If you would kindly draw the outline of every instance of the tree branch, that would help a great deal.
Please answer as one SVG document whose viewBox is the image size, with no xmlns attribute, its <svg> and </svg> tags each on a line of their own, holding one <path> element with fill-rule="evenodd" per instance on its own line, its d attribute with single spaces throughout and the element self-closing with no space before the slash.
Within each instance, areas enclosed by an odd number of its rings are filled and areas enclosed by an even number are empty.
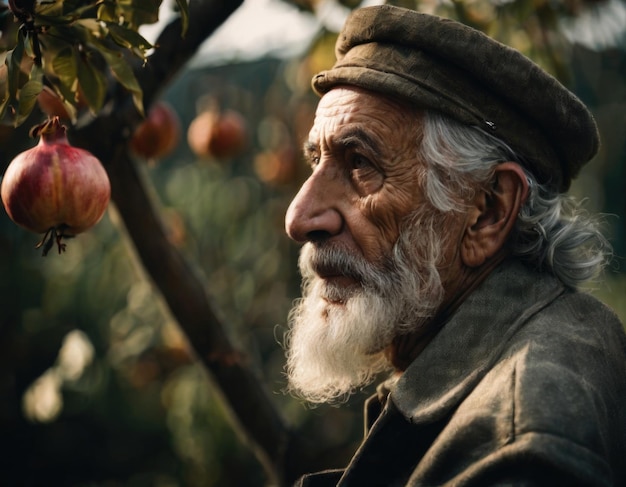
<svg viewBox="0 0 626 487">
<path fill-rule="evenodd" d="M 173 315 L 186 335 L 198 358 L 207 368 L 221 392 L 237 429 L 246 439 L 272 479 L 281 485 L 283 457 L 290 438 L 290 433 L 246 356 L 233 346 L 212 307 L 205 289 L 205 282 L 196 270 L 169 241 L 157 212 L 149 199 L 142 177 L 134 163 L 125 150 L 121 150 L 117 155 L 116 163 L 109 166 L 109 174 L 112 185 L 112 198 L 124 222 L 128 234 L 145 269 L 160 292 Z"/>
</svg>

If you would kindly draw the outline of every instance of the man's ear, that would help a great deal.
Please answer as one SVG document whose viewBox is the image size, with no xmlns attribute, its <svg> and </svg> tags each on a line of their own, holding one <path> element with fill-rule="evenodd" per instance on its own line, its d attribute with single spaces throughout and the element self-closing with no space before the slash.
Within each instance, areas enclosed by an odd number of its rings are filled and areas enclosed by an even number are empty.
<svg viewBox="0 0 626 487">
<path fill-rule="evenodd" d="M 491 187 L 477 193 L 468 212 L 465 230 L 461 244 L 461 257 L 465 265 L 469 267 L 478 267 L 487 261 L 499 251 L 505 244 L 517 218 L 520 209 L 527 197 L 528 191 L 528 182 L 523 170 L 519 164 L 512 162 L 503 162 L 496 167 Z"/>
</svg>

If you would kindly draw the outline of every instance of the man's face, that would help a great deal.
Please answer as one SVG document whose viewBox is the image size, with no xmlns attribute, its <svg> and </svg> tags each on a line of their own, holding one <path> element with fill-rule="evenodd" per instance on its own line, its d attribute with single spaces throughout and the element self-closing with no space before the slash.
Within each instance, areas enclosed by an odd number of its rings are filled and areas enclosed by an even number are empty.
<svg viewBox="0 0 626 487">
<path fill-rule="evenodd" d="M 451 247 L 450 226 L 441 232 L 448 219 L 434 210 L 421 194 L 419 182 L 423 172 L 421 163 L 416 157 L 420 136 L 420 115 L 392 100 L 357 89 L 335 88 L 321 99 L 305 150 L 313 172 L 291 204 L 286 217 L 286 230 L 290 237 L 304 244 L 299 263 L 303 281 L 303 296 L 292 309 L 287 340 L 287 371 L 291 390 L 313 402 L 324 402 L 343 397 L 372 380 L 375 374 L 389 366 L 384 353 L 397 335 L 418 330 L 421 323 L 433 315 L 442 302 L 443 288 L 438 269 L 443 257 L 442 249 Z"/>
<path fill-rule="evenodd" d="M 290 205 L 286 218 L 286 229 L 289 236 L 297 242 L 314 242 L 326 240 L 373 263 L 380 263 L 390 252 L 398 237 L 401 220 L 417 207 L 422 198 L 417 188 L 418 174 L 416 159 L 420 126 L 418 114 L 389 99 L 353 88 L 335 88 L 320 99 L 314 123 L 305 146 L 305 156 L 312 168 L 312 173 Z M 345 276 L 324 274 L 323 278 L 338 285 L 348 286 L 356 284 Z"/>
</svg>

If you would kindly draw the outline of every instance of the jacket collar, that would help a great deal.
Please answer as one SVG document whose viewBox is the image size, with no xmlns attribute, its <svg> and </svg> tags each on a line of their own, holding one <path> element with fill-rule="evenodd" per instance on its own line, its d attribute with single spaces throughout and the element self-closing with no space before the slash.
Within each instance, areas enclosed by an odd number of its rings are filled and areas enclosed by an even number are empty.
<svg viewBox="0 0 626 487">
<path fill-rule="evenodd" d="M 390 397 L 402 414 L 413 423 L 430 422 L 441 418 L 460 402 L 476 385 L 493 365 L 511 337 L 530 317 L 545 307 L 565 291 L 564 285 L 548 273 L 535 271 L 518 261 L 510 259 L 504 262 L 490 274 L 476 290 L 470 294 L 430 343 L 412 363 L 397 381 L 391 380 L 384 384 L 391 392 Z"/>
</svg>

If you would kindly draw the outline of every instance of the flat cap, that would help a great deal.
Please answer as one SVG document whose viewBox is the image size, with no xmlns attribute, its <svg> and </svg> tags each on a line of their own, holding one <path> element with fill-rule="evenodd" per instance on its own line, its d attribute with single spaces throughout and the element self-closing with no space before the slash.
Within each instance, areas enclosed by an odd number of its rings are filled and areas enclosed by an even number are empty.
<svg viewBox="0 0 626 487">
<path fill-rule="evenodd" d="M 438 111 L 462 123 L 481 128 L 504 141 L 523 158 L 526 165 L 539 182 L 565 193 L 583 165 L 597 153 L 599 146 L 598 130 L 592 115 L 583 103 L 557 80 L 521 53 L 459 22 L 398 7 L 383 5 L 358 9 L 352 12 L 338 38 L 335 50 L 337 61 L 333 67 L 314 76 L 312 83 L 314 91 L 321 95 L 339 85 L 353 85 L 399 98 L 419 107 Z"/>
</svg>

